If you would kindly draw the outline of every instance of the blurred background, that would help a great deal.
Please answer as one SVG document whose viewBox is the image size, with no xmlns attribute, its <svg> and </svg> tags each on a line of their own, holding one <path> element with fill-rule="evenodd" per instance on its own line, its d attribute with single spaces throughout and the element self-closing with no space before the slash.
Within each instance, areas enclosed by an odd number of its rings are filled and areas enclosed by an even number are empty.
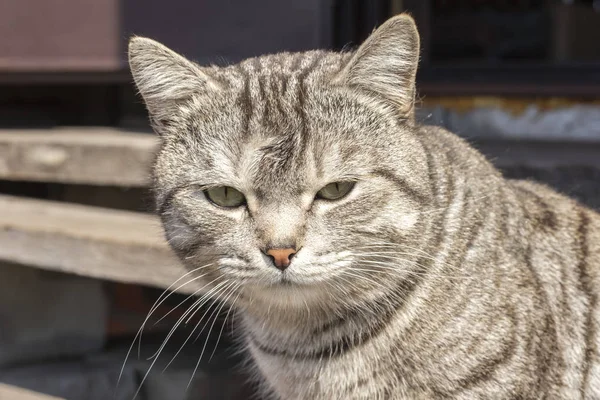
<svg viewBox="0 0 600 400">
<path fill-rule="evenodd" d="M 221 304 L 209 303 L 180 326 L 157 357 L 153 357 L 166 336 L 191 304 L 191 287 L 176 285 L 171 296 L 158 298 L 184 272 L 166 246 L 153 211 L 148 171 L 157 142 L 148 125 L 145 110 L 133 87 L 126 61 L 126 41 L 131 34 L 148 36 L 201 63 L 227 64 L 264 53 L 318 48 L 351 49 L 361 43 L 375 27 L 392 15 L 408 10 L 416 19 L 422 36 L 422 59 L 418 79 L 419 101 L 418 117 L 421 123 L 443 125 L 478 146 L 508 177 L 531 178 L 548 184 L 594 208 L 600 209 L 600 0 L 170 0 L 3 0 L 0 4 L 0 399 L 130 400 L 137 396 L 139 400 L 246 399 L 248 392 L 231 337 L 234 321 Z M 143 338 L 122 369 L 127 352 L 155 300 L 162 300 L 148 321 Z M 214 320 L 214 329 L 201 328 Z M 198 357 L 204 348 L 206 353 L 199 364 Z"/>
</svg>

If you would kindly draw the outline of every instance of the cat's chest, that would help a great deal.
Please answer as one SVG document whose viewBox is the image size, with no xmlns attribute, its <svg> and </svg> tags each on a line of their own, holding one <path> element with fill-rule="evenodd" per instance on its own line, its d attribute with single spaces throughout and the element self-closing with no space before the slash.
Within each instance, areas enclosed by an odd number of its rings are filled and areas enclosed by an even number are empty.
<svg viewBox="0 0 600 400">
<path fill-rule="evenodd" d="M 395 329 L 394 324 L 389 324 L 372 334 L 368 324 L 361 325 L 346 319 L 308 324 L 290 329 L 280 326 L 276 329 L 272 327 L 265 328 L 265 324 L 246 316 L 244 325 L 245 341 L 260 375 L 271 389 L 282 399 L 311 399 L 318 400 L 386 398 L 386 393 L 397 393 L 399 385 L 398 376 L 406 375 L 397 360 L 405 355 L 396 348 L 390 346 Z M 382 348 L 387 350 L 382 355 Z"/>
<path fill-rule="evenodd" d="M 376 374 L 382 368 L 378 363 L 359 354 L 346 354 L 330 360 L 315 358 L 294 358 L 282 355 L 275 355 L 266 353 L 257 348 L 250 348 L 255 364 L 266 381 L 267 385 L 282 399 L 313 399 L 317 400 L 354 399 L 363 399 L 378 398 L 378 394 L 392 382 L 387 382 L 386 374 Z"/>
</svg>

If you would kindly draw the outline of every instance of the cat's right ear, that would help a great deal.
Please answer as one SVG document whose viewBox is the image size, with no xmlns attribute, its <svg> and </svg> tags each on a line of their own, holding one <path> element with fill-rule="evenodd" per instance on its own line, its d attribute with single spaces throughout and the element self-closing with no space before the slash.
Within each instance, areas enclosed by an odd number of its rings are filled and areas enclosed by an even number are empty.
<svg viewBox="0 0 600 400">
<path fill-rule="evenodd" d="M 196 94 L 212 90 L 218 90 L 218 84 L 202 71 L 201 67 L 163 45 L 151 39 L 140 37 L 132 37 L 129 42 L 129 64 L 136 85 L 148 109 L 155 130 L 160 134 L 177 110 L 178 106 Z"/>
</svg>

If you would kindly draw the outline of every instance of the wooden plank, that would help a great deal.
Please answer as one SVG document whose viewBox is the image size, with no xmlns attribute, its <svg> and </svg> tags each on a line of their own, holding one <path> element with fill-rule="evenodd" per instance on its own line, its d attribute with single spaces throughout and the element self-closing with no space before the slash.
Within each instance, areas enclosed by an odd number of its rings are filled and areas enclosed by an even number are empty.
<svg viewBox="0 0 600 400">
<path fill-rule="evenodd" d="M 165 242 L 159 220 L 153 215 L 55 202 L 0 195 L 0 260 L 56 271 L 103 279 L 166 288 L 187 272 Z M 188 293 L 196 289 L 190 285 L 180 291 Z"/>
<path fill-rule="evenodd" d="M 153 134 L 135 133 L 106 128 L 71 128 L 66 129 L 32 130 L 0 130 L 0 179 L 13 180 L 60 182 L 67 183 L 140 187 L 148 186 L 150 182 L 149 170 L 159 141 Z"/>
<path fill-rule="evenodd" d="M 4 384 L 0 383 L 0 400 L 64 400 L 56 397 L 34 392 L 21 388 L 14 386 Z"/>
</svg>

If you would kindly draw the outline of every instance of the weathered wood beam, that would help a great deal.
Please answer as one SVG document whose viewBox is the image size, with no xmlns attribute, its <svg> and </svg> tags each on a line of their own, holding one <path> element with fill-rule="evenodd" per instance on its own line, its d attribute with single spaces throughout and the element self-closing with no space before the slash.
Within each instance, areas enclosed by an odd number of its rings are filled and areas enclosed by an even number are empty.
<svg viewBox="0 0 600 400">
<path fill-rule="evenodd" d="M 80 184 L 127 186 L 132 187 L 144 187 L 150 184 L 149 170 L 159 142 L 153 134 L 135 133 L 106 128 L 70 128 L 68 129 L 33 130 L 0 130 L 0 179 L 10 180 L 43 181 Z"/>
<path fill-rule="evenodd" d="M 102 279 L 166 288 L 187 272 L 165 242 L 159 220 L 152 215 L 40 200 L 0 195 L 0 260 L 50 270 Z M 186 293 L 193 292 L 195 288 L 190 285 L 180 290 Z"/>
<path fill-rule="evenodd" d="M 0 400 L 64 400 L 56 397 L 34 392 L 21 388 L 14 386 L 4 384 L 0 383 Z"/>
</svg>

